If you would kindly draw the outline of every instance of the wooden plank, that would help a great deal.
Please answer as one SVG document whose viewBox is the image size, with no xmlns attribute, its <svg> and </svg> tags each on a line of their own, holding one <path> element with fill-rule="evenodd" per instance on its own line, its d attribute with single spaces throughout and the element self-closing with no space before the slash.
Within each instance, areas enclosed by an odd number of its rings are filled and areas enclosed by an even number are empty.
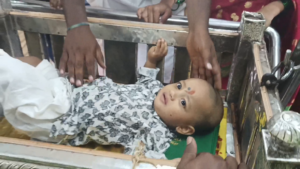
<svg viewBox="0 0 300 169">
<path fill-rule="evenodd" d="M 263 75 L 264 75 L 261 63 L 260 56 L 260 46 L 256 43 L 254 44 L 253 45 L 253 52 L 255 64 L 257 71 L 258 79 L 260 84 L 261 84 L 261 80 Z M 273 115 L 273 113 L 270 101 L 268 94 L 268 91 L 266 87 L 264 86 L 262 87 L 261 88 L 261 92 L 263 103 L 264 106 L 267 119 L 267 121 L 269 121 Z"/>
<path fill-rule="evenodd" d="M 121 159 L 131 161 L 133 158 L 133 156 L 124 154 L 107 152 L 83 148 L 78 147 L 74 147 L 62 145 L 53 144 L 49 143 L 39 142 L 28 140 L 17 139 L 4 137 L 0 137 L 0 143 L 5 143 L 9 144 L 22 145 L 26 146 L 33 147 L 57 150 L 66 151 L 81 154 L 85 154 L 99 156 L 111 158 Z M 176 167 L 179 161 L 178 159 L 176 160 L 168 160 L 152 159 L 148 159 L 144 157 L 140 157 L 139 161 L 142 163 L 149 163 L 157 165 L 165 165 L 173 167 Z"/>
<path fill-rule="evenodd" d="M 44 55 L 43 50 L 41 43 L 40 35 L 37 33 L 28 32 L 24 32 L 26 40 L 26 41 L 28 48 L 28 52 L 30 56 L 34 56 L 40 58 L 40 59 L 44 59 Z"/>
<path fill-rule="evenodd" d="M 18 31 L 18 33 L 20 41 L 23 54 L 23 56 L 29 56 L 29 54 L 26 40 L 25 35 L 23 31 Z"/>
</svg>

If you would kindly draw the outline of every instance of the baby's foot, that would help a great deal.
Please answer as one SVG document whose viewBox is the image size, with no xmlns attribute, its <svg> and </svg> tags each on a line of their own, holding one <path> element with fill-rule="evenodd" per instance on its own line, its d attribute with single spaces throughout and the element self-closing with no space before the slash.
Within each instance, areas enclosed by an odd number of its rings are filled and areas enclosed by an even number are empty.
<svg viewBox="0 0 300 169">
<path fill-rule="evenodd" d="M 160 39 L 156 44 L 156 46 L 151 47 L 148 52 L 148 58 L 149 60 L 157 62 L 161 60 L 167 55 L 168 49 L 167 43 L 164 39 Z"/>
</svg>

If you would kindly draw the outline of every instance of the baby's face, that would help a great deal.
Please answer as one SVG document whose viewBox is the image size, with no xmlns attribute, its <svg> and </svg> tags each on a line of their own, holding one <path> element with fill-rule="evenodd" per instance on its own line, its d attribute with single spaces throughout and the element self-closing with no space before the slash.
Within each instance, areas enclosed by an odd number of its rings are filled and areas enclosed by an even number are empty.
<svg viewBox="0 0 300 169">
<path fill-rule="evenodd" d="M 154 106 L 155 110 L 163 121 L 169 126 L 173 127 L 182 126 L 194 125 L 199 118 L 203 118 L 199 114 L 200 110 L 208 110 L 211 106 L 211 102 L 209 98 L 211 88 L 207 82 L 203 80 L 197 79 L 188 79 L 180 82 L 168 85 L 161 89 L 154 101 Z"/>
</svg>

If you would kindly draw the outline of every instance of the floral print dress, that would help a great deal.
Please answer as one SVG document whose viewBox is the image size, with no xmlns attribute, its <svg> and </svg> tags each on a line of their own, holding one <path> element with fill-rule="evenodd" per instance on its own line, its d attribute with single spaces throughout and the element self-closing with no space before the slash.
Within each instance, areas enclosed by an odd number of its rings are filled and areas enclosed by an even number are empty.
<svg viewBox="0 0 300 169">
<path fill-rule="evenodd" d="M 125 154 L 133 154 L 134 150 L 141 141 L 145 143 L 146 147 L 145 154 L 147 158 L 165 158 L 164 153 L 167 149 L 174 135 L 163 122 L 155 111 L 153 105 L 156 95 L 163 86 L 156 78 L 159 69 L 152 69 L 141 67 L 138 71 L 140 77 L 135 84 L 127 85 L 123 85 L 117 84 L 107 77 L 103 77 L 90 84 L 74 89 L 73 94 L 72 105 L 68 113 L 67 113 L 55 122 L 52 127 L 50 136 L 55 137 L 63 135 L 67 136 L 64 140 L 68 144 L 74 146 L 84 145 L 92 140 L 102 145 L 119 144 L 125 146 Z"/>
</svg>

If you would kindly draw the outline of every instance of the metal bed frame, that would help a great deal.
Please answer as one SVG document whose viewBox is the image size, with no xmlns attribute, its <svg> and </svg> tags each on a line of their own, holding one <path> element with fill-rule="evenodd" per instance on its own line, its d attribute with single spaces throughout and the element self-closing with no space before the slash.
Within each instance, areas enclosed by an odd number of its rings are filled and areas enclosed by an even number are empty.
<svg viewBox="0 0 300 169">
<path fill-rule="evenodd" d="M 298 113 L 284 111 L 277 90 L 272 90 L 260 86 L 262 76 L 267 73 L 280 62 L 280 39 L 278 33 L 271 27 L 264 29 L 265 20 L 261 14 L 244 12 L 241 23 L 210 19 L 209 24 L 209 31 L 218 54 L 228 52 L 233 54 L 226 99 L 231 108 L 233 121 L 229 120 L 228 123 L 232 123 L 234 129 L 238 134 L 239 141 L 234 144 L 240 144 L 240 152 L 237 148 L 236 155 L 240 154 L 242 160 L 251 168 L 294 168 L 300 166 L 300 152 L 298 147 L 300 143 L 300 120 Z M 105 40 L 105 50 L 107 69 L 107 76 L 120 83 L 131 83 L 135 81 L 136 57 L 137 43 L 151 44 L 159 38 L 164 38 L 170 46 L 175 46 L 175 62 L 173 80 L 177 81 L 188 78 L 190 62 L 185 44 L 188 33 L 187 18 L 175 16 L 169 19 L 167 25 L 143 23 L 139 21 L 135 15 L 127 12 L 118 12 L 105 9 L 87 7 L 87 11 L 91 29 L 95 36 Z M 51 9 L 48 3 L 31 0 L 16 1 L 0 0 L 0 47 L 14 57 L 23 56 L 17 30 L 24 31 L 30 55 L 34 55 L 43 58 L 48 58 L 44 54 L 45 47 L 40 37 L 45 34 L 50 36 L 54 60 L 58 61 L 61 55 L 63 42 L 66 31 L 66 25 L 61 11 Z M 0 137 L 0 167 L 8 168 L 13 166 L 22 167 L 25 163 L 28 167 L 43 168 L 99 168 L 103 167 L 118 168 L 131 168 L 133 165 L 131 156 L 85 150 L 74 147 L 68 147 L 43 143 L 33 143 L 29 141 Z M 157 164 L 156 168 L 167 166 L 176 166 L 177 162 L 164 160 L 145 159 L 141 162 L 151 162 Z M 136 168 L 154 168 L 156 167 L 146 164 L 141 164 Z M 163 81 L 163 72 L 157 78 Z M 158 65 L 164 71 L 162 62 Z M 267 39 L 268 45 L 262 39 Z M 119 51 L 115 51 L 116 45 Z M 41 13 L 49 15 L 46 17 Z M 234 118 L 236 113 L 238 117 Z"/>
</svg>

